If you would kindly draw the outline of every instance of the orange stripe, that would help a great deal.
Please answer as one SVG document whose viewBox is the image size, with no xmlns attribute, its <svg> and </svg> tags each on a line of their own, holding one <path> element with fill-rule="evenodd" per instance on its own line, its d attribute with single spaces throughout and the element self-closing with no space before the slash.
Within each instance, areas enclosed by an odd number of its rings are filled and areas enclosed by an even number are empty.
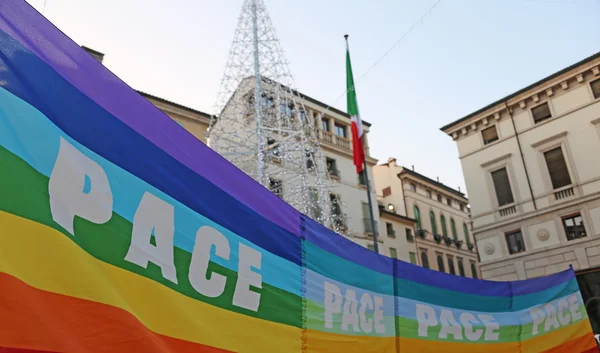
<svg viewBox="0 0 600 353">
<path fill-rule="evenodd" d="M 594 338 L 592 333 L 591 333 L 575 338 L 557 347 L 547 350 L 542 353 L 563 353 L 567 352 L 578 353 L 595 353 L 600 352 L 598 349 L 595 338 Z"/>
<path fill-rule="evenodd" d="M 147 328 L 132 315 L 121 309 L 103 304 L 52 293 L 36 289 L 9 275 L 0 272 L 0 340 L 0 346 L 31 350 L 88 353 L 130 353 L 134 352 L 155 353 L 223 353 L 228 351 L 176 339 L 154 333 Z M 164 320 L 172 320 L 168 316 Z"/>
</svg>

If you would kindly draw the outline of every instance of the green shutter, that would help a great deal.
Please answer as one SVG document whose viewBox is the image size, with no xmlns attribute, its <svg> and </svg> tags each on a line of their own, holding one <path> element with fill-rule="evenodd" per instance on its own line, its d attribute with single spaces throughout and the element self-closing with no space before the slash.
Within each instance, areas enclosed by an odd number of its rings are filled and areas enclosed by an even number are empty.
<svg viewBox="0 0 600 353">
<path fill-rule="evenodd" d="M 434 212 L 432 211 L 430 211 L 430 219 L 432 231 L 433 235 L 438 234 L 437 231 L 437 225 Z"/>
<path fill-rule="evenodd" d="M 442 214 L 440 217 L 440 218 L 442 230 L 443 236 L 447 236 L 447 228 L 445 218 Z"/>
<path fill-rule="evenodd" d="M 422 229 L 421 225 L 420 214 L 419 208 L 415 205 L 414 206 L 414 215 L 416 222 L 417 229 Z"/>
<path fill-rule="evenodd" d="M 458 238 L 455 223 L 455 221 L 451 218 L 450 222 L 451 226 L 452 235 L 455 240 L 459 239 Z"/>
</svg>

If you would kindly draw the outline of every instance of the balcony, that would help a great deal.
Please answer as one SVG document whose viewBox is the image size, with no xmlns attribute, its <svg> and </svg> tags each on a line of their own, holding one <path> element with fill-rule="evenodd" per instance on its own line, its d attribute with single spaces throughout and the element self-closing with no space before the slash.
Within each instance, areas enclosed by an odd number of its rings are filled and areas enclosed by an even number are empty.
<svg viewBox="0 0 600 353">
<path fill-rule="evenodd" d="M 363 221 L 364 230 L 365 234 L 371 234 L 371 236 L 374 232 L 373 233 L 372 223 L 370 218 L 364 218 Z M 375 230 L 378 234 L 377 230 L 378 228 L 378 222 L 376 221 L 374 222 Z"/>
<path fill-rule="evenodd" d="M 574 191 L 574 187 L 572 186 L 568 186 L 570 187 L 566 187 L 555 192 L 554 193 L 555 200 L 557 201 L 561 200 L 574 196 L 575 192 Z"/>
<path fill-rule="evenodd" d="M 499 212 L 499 213 L 501 217 L 505 217 L 516 213 L 516 206 L 514 205 L 500 209 Z"/>
<path fill-rule="evenodd" d="M 321 140 L 327 143 L 329 143 L 341 148 L 345 149 L 350 150 L 352 149 L 352 145 L 351 140 L 340 136 L 338 136 L 328 131 L 323 130 L 319 130 L 319 136 Z"/>
</svg>

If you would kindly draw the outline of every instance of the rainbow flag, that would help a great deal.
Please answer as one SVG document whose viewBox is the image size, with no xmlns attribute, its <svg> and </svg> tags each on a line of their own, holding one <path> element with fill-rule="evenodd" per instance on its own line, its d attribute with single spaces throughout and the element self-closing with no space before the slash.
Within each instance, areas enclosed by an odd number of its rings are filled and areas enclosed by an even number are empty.
<svg viewBox="0 0 600 353">
<path fill-rule="evenodd" d="M 405 352 L 485 353 L 544 352 L 598 352 L 573 270 L 543 278 L 507 283 L 481 281 L 443 274 L 380 256 L 342 238 L 290 207 L 193 137 L 101 65 L 22 0 L 2 0 L 0 10 L 0 352 L 154 353 L 205 352 L 283 353 L 288 352 Z"/>
</svg>

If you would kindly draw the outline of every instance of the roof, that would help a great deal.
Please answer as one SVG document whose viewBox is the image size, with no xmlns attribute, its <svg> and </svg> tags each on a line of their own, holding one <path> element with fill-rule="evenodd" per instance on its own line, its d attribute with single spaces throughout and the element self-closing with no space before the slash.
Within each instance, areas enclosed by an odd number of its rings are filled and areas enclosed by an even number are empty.
<svg viewBox="0 0 600 353">
<path fill-rule="evenodd" d="M 168 100 L 140 91 L 136 91 L 143 96 L 148 99 L 149 98 L 158 101 L 162 103 L 168 104 L 192 113 L 201 115 L 209 119 L 211 118 L 211 115 L 207 113 L 190 108 Z"/>
<path fill-rule="evenodd" d="M 99 56 L 103 57 L 105 54 L 90 48 L 82 45 L 82 49 L 83 49 L 89 53 L 95 54 Z"/>
<path fill-rule="evenodd" d="M 326 107 L 327 109 L 350 119 L 350 115 L 338 109 L 328 105 L 316 99 L 309 96 L 305 95 L 294 89 L 292 89 L 284 85 L 266 77 L 263 77 L 263 80 L 268 81 L 272 83 L 276 83 L 287 89 L 292 90 L 293 94 L 297 95 L 301 98 L 306 100 L 312 103 Z M 368 127 L 370 127 L 371 123 L 361 119 L 363 124 Z M 253 77 L 254 76 L 250 76 L 245 79 Z"/>
<path fill-rule="evenodd" d="M 402 171 L 397 175 L 399 176 L 402 174 L 408 174 L 420 179 L 427 181 L 427 182 L 432 184 L 453 194 L 466 199 L 465 194 L 461 192 L 429 178 L 412 170 L 405 167 L 402 167 Z"/>
<path fill-rule="evenodd" d="M 417 222 L 415 219 L 398 214 L 393 212 L 387 211 L 383 205 L 379 205 L 379 208 L 380 214 L 389 216 L 400 219 L 400 220 L 407 221 L 412 223 L 416 223 Z"/>
<path fill-rule="evenodd" d="M 444 131 L 458 124 L 491 108 L 496 105 L 500 104 L 525 92 L 535 87 L 543 84 L 573 69 L 579 66 L 583 65 L 600 57 L 600 52 L 599 52 L 576 63 L 530 85 L 501 99 L 486 106 L 462 118 L 444 126 L 440 130 Z"/>
</svg>

